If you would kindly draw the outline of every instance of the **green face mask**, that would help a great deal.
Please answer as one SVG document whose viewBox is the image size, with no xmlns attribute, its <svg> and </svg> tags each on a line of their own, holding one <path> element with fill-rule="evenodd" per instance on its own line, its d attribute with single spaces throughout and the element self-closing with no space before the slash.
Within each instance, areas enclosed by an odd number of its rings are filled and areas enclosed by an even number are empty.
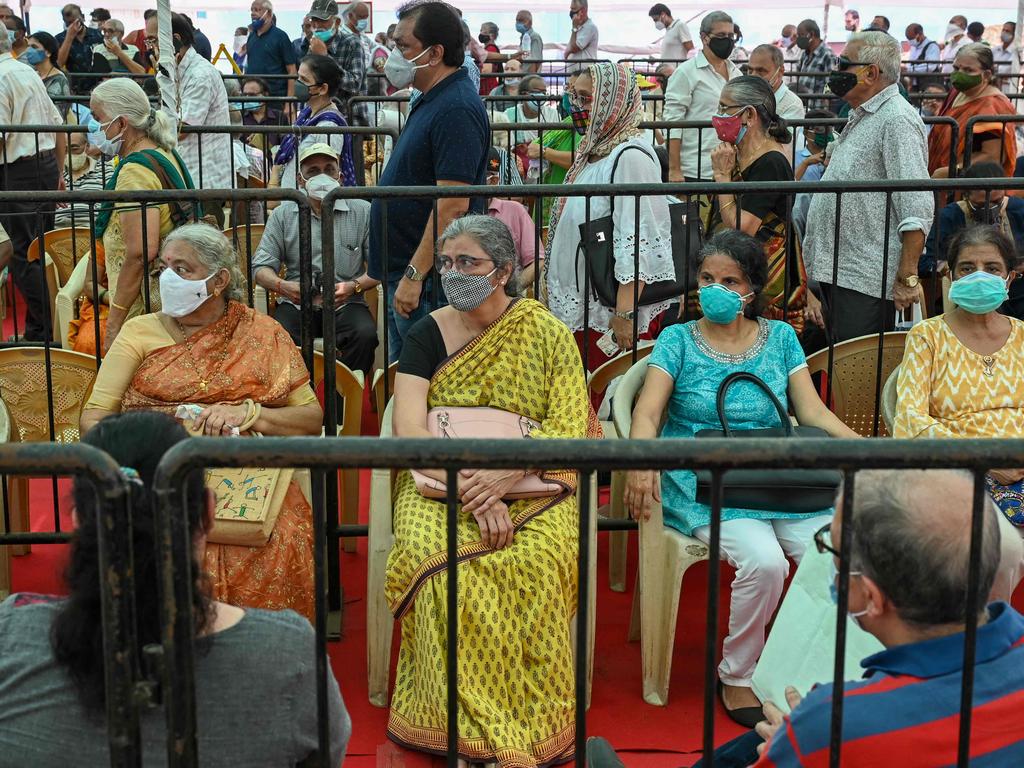
<svg viewBox="0 0 1024 768">
<path fill-rule="evenodd" d="M 981 74 L 972 75 L 961 71 L 955 71 L 950 76 L 950 83 L 958 91 L 963 92 L 971 89 L 981 84 L 983 77 Z"/>
<path fill-rule="evenodd" d="M 813 142 L 816 146 L 822 149 L 826 148 L 828 144 L 834 140 L 834 135 L 831 131 L 827 133 L 817 133 L 814 135 Z"/>
</svg>

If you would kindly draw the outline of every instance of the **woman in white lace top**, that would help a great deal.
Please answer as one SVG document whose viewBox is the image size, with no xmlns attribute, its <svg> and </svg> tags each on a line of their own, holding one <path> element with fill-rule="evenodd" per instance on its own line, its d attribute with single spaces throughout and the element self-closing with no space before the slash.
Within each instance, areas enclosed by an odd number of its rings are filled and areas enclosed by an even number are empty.
<svg viewBox="0 0 1024 768">
<path fill-rule="evenodd" d="M 642 196 L 637 220 L 635 197 L 615 198 L 613 221 L 615 277 L 619 285 L 615 309 L 603 305 L 590 293 L 589 308 L 585 306 L 585 259 L 576 257 L 581 238 L 579 225 L 588 220 L 588 203 L 584 197 L 557 198 L 552 210 L 546 249 L 546 275 L 547 301 L 551 311 L 571 328 L 581 346 L 587 345 L 587 367 L 592 370 L 609 358 L 594 342 L 611 329 L 618 350 L 629 349 L 633 345 L 634 280 L 643 284 L 674 279 L 668 204 L 664 195 Z M 662 169 L 649 143 L 644 140 L 639 125 L 642 115 L 641 97 L 634 72 L 621 65 L 608 63 L 593 65 L 577 79 L 570 94 L 575 125 L 587 124 L 566 184 L 609 184 L 660 183 Z M 658 328 L 658 316 L 669 306 L 669 302 L 638 307 L 637 328 L 640 338 L 650 338 Z M 589 220 L 595 220 L 613 213 L 609 196 L 595 196 L 589 200 Z M 636 264 L 637 240 L 639 260 Z"/>
</svg>

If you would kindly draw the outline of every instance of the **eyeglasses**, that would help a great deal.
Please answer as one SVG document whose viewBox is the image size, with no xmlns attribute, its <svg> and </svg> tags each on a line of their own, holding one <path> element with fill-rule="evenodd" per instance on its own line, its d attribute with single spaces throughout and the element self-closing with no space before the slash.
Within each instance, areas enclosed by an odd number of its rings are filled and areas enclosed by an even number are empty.
<svg viewBox="0 0 1024 768">
<path fill-rule="evenodd" d="M 719 102 L 718 108 L 719 114 L 726 114 L 728 110 L 737 109 L 744 109 L 747 105 L 726 105 Z"/>
<path fill-rule="evenodd" d="M 465 255 L 458 255 L 453 258 L 448 256 L 441 255 L 437 257 L 435 264 L 438 272 L 446 271 L 452 268 L 453 264 L 458 272 L 465 273 L 475 269 L 482 263 L 488 262 L 493 263 L 493 259 L 482 257 L 476 257 Z"/>
<path fill-rule="evenodd" d="M 730 40 L 735 42 L 738 39 L 736 34 L 731 33 L 720 33 L 708 35 L 709 39 L 716 40 Z"/>
<path fill-rule="evenodd" d="M 851 60 L 841 55 L 838 59 L 838 71 L 845 71 L 851 67 L 864 66 L 870 66 L 870 64 L 865 62 L 860 62 Z"/>
<path fill-rule="evenodd" d="M 831 523 L 827 523 L 814 533 L 813 538 L 815 544 L 818 552 L 822 554 L 829 553 L 836 557 L 840 557 L 840 552 L 835 549 L 832 545 L 831 532 Z"/>
</svg>

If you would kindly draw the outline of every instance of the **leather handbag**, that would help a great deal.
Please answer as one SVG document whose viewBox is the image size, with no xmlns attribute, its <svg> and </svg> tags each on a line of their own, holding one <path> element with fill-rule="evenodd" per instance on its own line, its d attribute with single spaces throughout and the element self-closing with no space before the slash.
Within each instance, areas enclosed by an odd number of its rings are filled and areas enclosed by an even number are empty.
<svg viewBox="0 0 1024 768">
<path fill-rule="evenodd" d="M 675 202 L 668 205 L 671 221 L 671 245 L 675 279 L 646 284 L 638 297 L 638 306 L 644 306 L 677 299 L 697 286 L 696 258 L 703 243 L 703 228 L 697 202 Z M 619 284 L 615 277 L 614 226 L 615 196 L 610 196 L 610 215 L 587 221 L 579 225 L 581 239 L 577 251 L 577 275 L 579 258 L 584 258 L 591 291 L 602 305 L 611 308 L 615 308 Z M 640 147 L 628 146 L 617 155 L 613 163 L 610 182 L 614 183 L 615 169 L 623 154 L 631 149 L 643 151 Z"/>
<path fill-rule="evenodd" d="M 722 476 L 723 490 L 722 507 L 778 512 L 805 513 L 825 510 L 833 506 L 842 475 L 838 470 L 787 470 L 731 470 Z M 716 400 L 717 413 L 722 425 L 722 430 L 705 429 L 697 432 L 695 438 L 741 437 L 746 438 L 814 438 L 829 437 L 825 431 L 816 427 L 794 427 L 784 407 L 765 382 L 752 373 L 740 371 L 727 375 L 719 387 Z M 738 381 L 747 381 L 759 387 L 774 405 L 781 421 L 781 427 L 743 430 L 731 429 L 725 413 L 725 399 L 728 389 Z M 697 479 L 696 500 L 701 504 L 711 505 L 711 471 L 699 470 L 695 472 Z"/>
<path fill-rule="evenodd" d="M 525 416 L 491 407 L 439 407 L 429 410 L 427 417 L 427 427 L 433 437 L 453 439 L 529 439 L 533 430 L 540 427 L 539 423 Z M 530 473 L 516 483 L 504 497 L 509 500 L 553 496 L 562 492 L 565 488 L 559 483 L 544 481 L 539 475 Z M 411 470 L 418 491 L 427 498 L 447 499 L 447 484 L 416 470 Z"/>
</svg>

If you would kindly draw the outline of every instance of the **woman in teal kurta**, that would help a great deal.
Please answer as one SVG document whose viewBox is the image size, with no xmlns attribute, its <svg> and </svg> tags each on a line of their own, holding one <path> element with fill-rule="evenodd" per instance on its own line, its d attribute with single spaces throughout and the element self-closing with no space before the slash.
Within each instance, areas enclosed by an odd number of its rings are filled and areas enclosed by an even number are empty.
<svg viewBox="0 0 1024 768">
<path fill-rule="evenodd" d="M 791 406 L 800 424 L 819 427 L 835 437 L 857 437 L 818 399 L 795 333 L 789 324 L 757 317 L 761 294 L 767 280 L 767 261 L 760 241 L 735 230 L 724 230 L 709 240 L 698 257 L 698 277 L 703 318 L 663 330 L 649 359 L 647 378 L 633 415 L 630 438 L 656 438 L 664 414 L 663 437 L 691 438 L 701 429 L 722 429 L 716 408 L 717 390 L 726 376 L 739 370 L 751 373 L 763 380 L 784 406 Z M 722 510 L 721 553 L 737 571 L 732 586 L 729 626 L 719 670 L 723 702 L 732 718 L 749 727 L 761 719 L 760 704 L 749 685 L 764 644 L 766 627 L 780 600 L 788 568 L 787 555 L 798 562 L 817 529 L 828 522 L 831 509 L 805 514 L 726 508 Z M 659 479 L 654 471 L 630 472 L 625 501 L 635 518 L 648 518 L 650 505 L 660 495 L 666 525 L 708 543 L 711 508 L 696 501 L 696 479 L 692 471 L 680 469 L 664 473 Z M 770 400 L 755 385 L 741 380 L 728 390 L 724 409 L 731 428 L 744 429 L 779 427 L 779 415 Z"/>
</svg>

